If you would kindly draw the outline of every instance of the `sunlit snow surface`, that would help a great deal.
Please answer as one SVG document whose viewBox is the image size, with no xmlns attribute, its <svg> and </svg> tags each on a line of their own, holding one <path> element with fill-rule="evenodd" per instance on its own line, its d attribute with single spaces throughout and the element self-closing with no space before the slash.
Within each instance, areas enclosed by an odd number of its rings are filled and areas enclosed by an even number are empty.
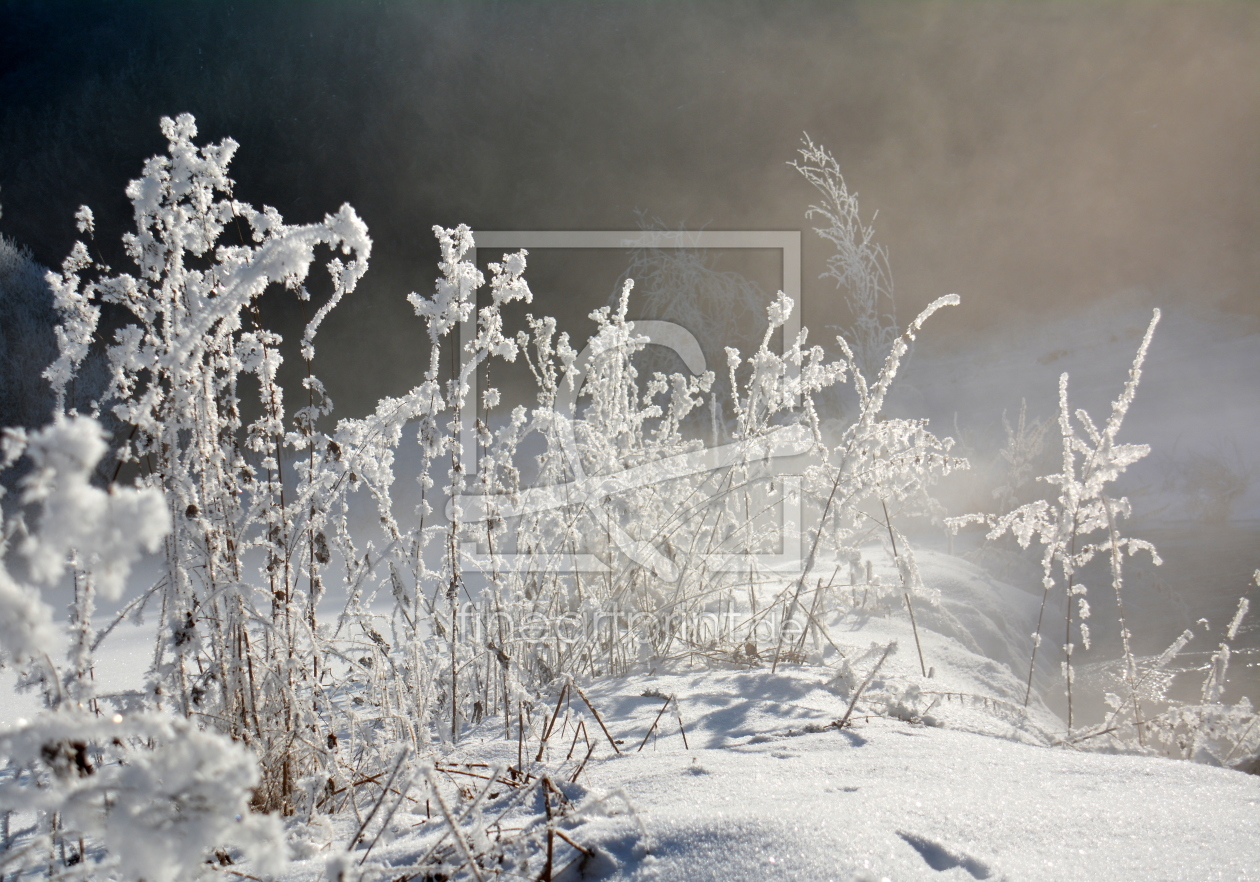
<svg viewBox="0 0 1260 882">
<path fill-rule="evenodd" d="M 564 783 L 578 771 L 584 740 L 570 759 L 576 719 L 584 715 L 596 750 L 574 785 L 561 784 L 571 798 L 591 810 L 562 825 L 574 840 L 597 853 L 588 860 L 557 840 L 555 878 L 695 880 L 838 879 L 1042 879 L 1169 880 L 1260 879 L 1260 777 L 1169 759 L 1083 752 L 1051 744 L 1063 735 L 1063 723 L 1036 701 L 1022 713 L 1023 680 L 1006 665 L 973 653 L 949 633 L 960 627 L 983 642 L 1023 630 L 1031 596 L 989 579 L 964 562 L 930 553 L 921 558 L 925 579 L 943 587 L 943 610 L 919 615 L 924 655 L 935 675 L 923 679 L 905 610 L 843 615 L 830 631 L 861 679 L 878 657 L 870 646 L 896 639 L 900 645 L 868 687 L 848 728 L 830 727 L 847 710 L 849 688 L 834 684 L 835 649 L 822 665 L 705 666 L 699 662 L 585 685 L 623 754 L 617 757 L 576 699 L 568 700 L 540 764 L 528 764 L 539 746 L 536 735 L 522 747 L 530 770 Z M 397 817 L 373 857 L 404 867 L 426 851 L 436 828 L 417 804 Z M 443 763 L 516 764 L 517 741 L 503 741 L 501 719 L 473 729 Z M 325 858 L 354 832 L 340 827 L 309 840 L 290 877 L 315 880 L 325 872 Z M 909 685 L 940 697 L 920 721 L 898 719 L 898 699 Z M 509 813 L 509 827 L 542 822 L 537 800 Z M 663 701 L 676 694 L 688 745 L 670 709 L 644 744 Z M 486 806 L 485 818 L 493 817 L 511 795 L 506 791 Z M 524 876 L 538 878 L 543 858 L 535 853 Z M 985 651 L 1000 655 L 1004 645 L 990 642 Z M 482 784 L 449 776 L 451 783 Z"/>
<path fill-rule="evenodd" d="M 557 878 L 700 880 L 830 879 L 1097 879 L 1260 879 L 1260 777 L 1173 760 L 1092 754 L 1042 746 L 1058 722 L 1035 708 L 1030 723 L 980 700 L 941 702 L 932 711 L 936 726 L 866 714 L 883 703 L 882 694 L 916 678 L 917 660 L 908 626 L 891 619 L 867 624 L 860 637 L 901 639 L 900 648 L 869 689 L 851 728 L 822 728 L 844 714 L 848 702 L 825 686 L 829 674 L 819 667 L 656 673 L 591 684 L 587 692 L 624 752 L 620 756 L 595 732 L 596 754 L 578 778 L 588 800 L 604 796 L 610 811 L 569 828 L 573 840 L 599 851 L 579 875 L 580 856 L 566 846 L 557 849 Z M 1013 677 L 934 634 L 926 634 L 925 652 L 937 671 L 927 688 L 993 696 L 1017 686 Z M 445 759 L 514 764 L 517 745 L 496 739 L 492 723 Z M 579 755 L 564 763 L 573 728 L 557 725 L 544 763 L 534 769 L 566 780 L 578 766 Z M 671 711 L 662 716 L 657 735 L 636 751 L 661 708 L 661 695 L 677 694 L 689 748 Z M 405 834 L 406 818 L 398 839 L 378 854 L 404 864 L 423 848 Z M 324 863 L 315 857 L 294 871 L 312 878 Z"/>
<path fill-rule="evenodd" d="M 693 715 L 692 750 L 685 750 L 677 730 L 640 754 L 604 761 L 588 771 L 590 785 L 627 791 L 648 834 L 649 859 L 635 861 L 629 851 L 636 827 L 629 818 L 588 823 L 577 836 L 582 842 L 603 844 L 618 860 L 615 878 L 710 879 L 1244 879 L 1260 875 L 1260 838 L 1256 837 L 1260 778 L 1178 762 L 1044 749 L 952 729 L 916 726 L 887 719 L 860 720 L 851 730 L 794 735 L 778 712 L 787 704 L 798 715 L 827 716 L 805 673 L 789 677 L 801 686 L 782 698 L 758 697 L 775 679 L 762 675 L 646 678 L 640 683 L 679 691 L 684 712 Z M 643 732 L 656 710 L 657 701 L 621 699 L 621 726 Z"/>
</svg>

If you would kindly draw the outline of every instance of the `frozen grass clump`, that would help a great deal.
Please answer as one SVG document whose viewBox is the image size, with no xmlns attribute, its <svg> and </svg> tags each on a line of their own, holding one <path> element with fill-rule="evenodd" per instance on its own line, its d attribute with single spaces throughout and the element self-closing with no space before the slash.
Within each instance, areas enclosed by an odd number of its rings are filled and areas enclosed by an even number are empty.
<svg viewBox="0 0 1260 882">
<path fill-rule="evenodd" d="M 1170 753 L 1202 761 L 1223 762 L 1236 757 L 1250 758 L 1257 746 L 1249 741 L 1256 719 L 1246 698 L 1231 707 L 1221 702 L 1231 650 L 1224 641 L 1209 663 L 1199 705 L 1173 701 L 1150 687 L 1195 634 L 1188 630 L 1157 658 L 1145 663 L 1136 656 L 1125 610 L 1124 560 L 1138 552 L 1148 553 L 1156 565 L 1162 563 L 1153 544 L 1122 535 L 1120 526 L 1133 510 L 1127 498 L 1113 495 L 1110 486 L 1133 464 L 1150 453 L 1149 445 L 1118 443 L 1117 438 L 1141 380 L 1142 367 L 1161 315 L 1155 310 L 1120 395 L 1112 402 L 1110 416 L 1100 428 L 1085 410 L 1069 408 L 1067 372 L 1059 380 L 1059 425 L 1062 456 L 1061 471 L 1039 479 L 1060 489 L 1057 498 L 1032 501 L 999 515 L 972 514 L 946 521 L 953 531 L 975 521 L 989 526 L 988 541 L 1009 533 L 1026 549 L 1036 540 L 1042 548 L 1043 595 L 1032 643 L 1024 702 L 1029 703 L 1047 606 L 1052 590 L 1062 584 L 1064 617 L 1062 651 L 1062 672 L 1067 704 L 1067 743 L 1080 743 L 1106 735 L 1116 742 L 1145 749 L 1150 736 Z M 1083 576 L 1086 566 L 1098 556 L 1107 560 L 1120 633 L 1123 693 L 1106 695 L 1110 713 L 1105 723 L 1075 732 L 1074 684 L 1076 639 L 1089 650 L 1091 609 Z M 1019 450 L 1027 445 L 1007 426 L 1012 466 L 1027 459 Z M 1225 636 L 1232 642 L 1249 607 L 1244 597 Z M 1020 434 L 1028 434 L 1021 412 Z M 1156 706 L 1144 709 L 1144 701 Z"/>
<path fill-rule="evenodd" d="M 865 371 L 875 372 L 899 333 L 888 250 L 874 240 L 874 228 L 862 221 L 857 193 L 849 191 L 835 159 L 824 146 L 814 143 L 806 134 L 799 152 L 801 158 L 790 164 L 807 179 L 821 195 L 822 201 L 809 207 L 805 216 L 822 224 L 814 229 L 818 235 L 832 244 L 835 253 L 827 259 L 827 269 L 821 278 L 830 278 L 844 294 L 851 313 L 851 324 L 846 333 L 858 365 Z"/>
<path fill-rule="evenodd" d="M 169 534 L 170 524 L 160 491 L 150 487 L 102 490 L 87 483 L 106 448 L 95 420 L 70 416 L 30 435 L 10 430 L 5 437 L 5 464 L 25 452 L 35 465 L 23 482 L 22 504 L 41 510 L 28 531 L 20 517 L 11 525 L 0 522 L 6 544 L 17 528 L 27 534 L 17 547 L 36 582 L 54 583 L 68 561 L 76 569 L 70 652 L 64 664 L 54 663 L 45 650 L 52 641 L 52 613 L 33 586 L 20 583 L 0 561 L 0 651 L 24 667 L 25 684 L 42 690 L 44 711 L 0 732 L 0 810 L 5 820 L 5 850 L 0 857 L 0 873 L 6 876 L 90 863 L 96 872 L 122 879 L 175 880 L 198 874 L 204 853 L 213 848 L 236 848 L 266 873 L 280 868 L 284 853 L 282 831 L 275 819 L 248 812 L 258 774 L 256 760 L 245 746 L 181 717 L 152 712 L 108 714 L 97 697 L 92 674 L 93 633 L 90 623 L 94 587 L 116 598 L 140 552 L 153 550 Z M 15 820 L 26 828 L 19 834 L 11 828 Z"/>
<path fill-rule="evenodd" d="M 0 566 L 0 640 L 26 686 L 41 690 L 46 712 L 5 732 L 0 811 L 24 826 L 7 832 L 3 870 L 65 874 L 84 861 L 125 878 L 182 878 L 203 871 L 206 855 L 268 873 L 290 847 L 299 861 L 323 853 L 329 879 L 408 874 L 451 878 L 503 871 L 545 878 L 601 859 L 566 833 L 575 819 L 613 809 L 578 783 L 591 757 L 623 750 L 581 685 L 592 679 L 697 664 L 739 669 L 825 663 L 850 704 L 835 729 L 849 727 L 864 695 L 879 713 L 918 724 L 947 691 L 922 689 L 933 673 L 914 612 L 940 604 L 898 523 L 914 511 L 936 511 L 933 483 L 967 463 L 923 420 L 888 415 L 885 402 L 917 333 L 955 294 L 937 299 L 903 331 L 896 329 L 886 260 L 827 151 L 807 141 L 799 168 L 825 195 L 823 234 L 838 248 L 827 272 L 850 291 L 857 324 L 831 357 L 802 330 L 776 353 L 770 345 L 797 306 L 780 292 L 766 307 L 762 337 L 750 353 L 728 346 L 722 384 L 711 371 L 646 372 L 635 358 L 665 324 L 630 321 L 631 279 L 613 303 L 591 313 L 597 331 L 580 348 L 543 315 L 513 335 L 503 324 L 507 304 L 532 301 L 524 250 L 477 269 L 469 227 L 433 228 L 441 253 L 434 289 L 407 298 L 427 332 L 428 361 L 414 388 L 357 419 L 337 419 L 314 368 L 319 327 L 366 273 L 373 241 L 350 205 L 305 225 L 237 200 L 228 170 L 236 142 L 197 146 L 195 121 L 188 115 L 161 121 L 168 146 L 128 188 L 136 228 L 123 238 L 131 269 L 117 274 L 77 242 L 58 273 L 47 274 L 58 315 L 55 358 L 44 373 L 56 397 L 51 425 L 4 434 L 3 467 L 27 462 L 19 515 L 2 532 L 37 584 L 73 579 L 69 656 L 59 665 L 47 655 L 54 619 L 36 589 Z M 1221 703 L 1236 621 L 1215 655 L 1200 704 L 1173 712 L 1141 707 L 1146 670 L 1131 651 L 1121 598 L 1123 555 L 1153 548 L 1118 531 L 1129 504 L 1106 489 L 1147 448 L 1116 442 L 1155 323 L 1103 428 L 1068 407 L 1066 374 L 1061 385 L 1059 497 L 1011 508 L 1041 439 L 1039 426 L 1010 428 L 1010 481 L 988 526 L 1043 545 L 1044 593 L 1064 581 L 1069 740 L 1101 734 L 1075 727 L 1071 699 L 1073 639 L 1089 640 L 1080 570 L 1095 555 L 1109 559 L 1124 639 L 1125 689 L 1105 730 L 1176 745 L 1183 755 L 1237 762 L 1256 752 L 1249 705 Z M 875 677 L 897 640 L 889 636 L 862 683 L 830 631 L 843 612 L 910 623 L 919 671 L 894 689 Z M 111 628 L 148 610 L 159 619 L 152 660 L 140 690 L 109 695 L 94 685 L 95 651 Z M 282 338 L 259 323 L 258 298 L 279 288 L 314 309 L 297 347 L 306 371 L 295 409 L 278 383 Z M 475 372 L 493 359 L 522 364 L 537 383 L 534 400 L 501 415 L 498 390 L 470 398 Z M 162 572 L 104 628 L 96 624 L 96 597 L 119 598 L 141 553 L 157 554 Z M 399 446 L 411 434 L 419 447 L 419 504 L 405 513 L 395 503 Z M 104 392 L 80 409 L 74 387 L 94 358 L 109 366 Z M 844 385 L 858 402 L 849 422 L 828 421 L 820 402 Z M 399 825 L 424 829 L 421 852 L 391 846 Z M 893 578 L 874 575 L 869 546 L 884 542 Z M 107 342 L 98 329 L 106 305 L 127 318 Z M 803 552 L 790 577 L 761 562 Z M 773 458 L 801 457 L 800 478 L 778 474 Z M 773 516 L 783 503 L 800 504 L 798 526 Z M 100 426 L 105 418 L 122 425 L 111 449 Z M 82 233 L 95 234 L 90 210 L 76 215 Z M 474 449 L 464 447 L 464 422 L 475 424 Z M 455 331 L 466 322 L 473 335 L 461 349 Z M 685 265 L 675 281 L 707 277 Z M 467 753 L 474 741 L 495 763 Z M 715 447 L 703 444 L 705 412 Z M 366 507 L 370 526 L 350 524 Z"/>
</svg>

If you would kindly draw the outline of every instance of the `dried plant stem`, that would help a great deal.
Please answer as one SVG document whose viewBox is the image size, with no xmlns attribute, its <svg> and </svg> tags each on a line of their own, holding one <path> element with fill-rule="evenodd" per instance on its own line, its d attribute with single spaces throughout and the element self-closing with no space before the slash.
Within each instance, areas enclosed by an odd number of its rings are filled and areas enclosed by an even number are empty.
<svg viewBox="0 0 1260 882">
<path fill-rule="evenodd" d="M 551 801 L 551 792 L 553 788 L 549 777 L 543 777 L 543 799 L 546 818 L 547 835 L 546 840 L 546 854 L 545 863 L 540 878 L 541 882 L 552 882 L 554 854 L 554 832 Z"/>
<path fill-rule="evenodd" d="M 404 747 L 400 753 L 393 769 L 382 790 L 381 795 L 366 818 L 361 824 L 358 830 L 348 846 L 348 850 L 352 850 L 358 844 L 366 829 L 375 817 L 391 788 L 395 779 L 399 773 L 409 753 L 409 748 Z"/>
<path fill-rule="evenodd" d="M 590 745 L 589 738 L 586 737 L 586 731 L 584 721 L 579 720 L 579 725 L 575 727 L 575 731 L 571 746 L 565 760 L 566 762 L 572 757 L 579 735 L 586 739 L 586 744 Z"/>
<path fill-rule="evenodd" d="M 878 661 L 855 692 L 842 718 L 834 724 L 836 729 L 842 729 L 846 727 L 858 700 L 869 685 L 897 644 L 894 640 L 886 648 Z"/>
<path fill-rule="evenodd" d="M 905 592 L 904 596 L 908 609 L 919 658 L 922 676 L 926 678 L 928 675 L 921 646 L 919 635 L 911 598 L 909 592 Z"/>
<path fill-rule="evenodd" d="M 904 595 L 908 609 L 923 677 L 927 678 L 927 672 L 910 594 L 906 570 L 902 565 L 898 551 L 894 532 L 891 523 L 891 519 L 885 500 L 881 497 L 880 501 L 885 517 L 885 523 L 890 539 L 894 559 L 905 588 Z"/>
<path fill-rule="evenodd" d="M 595 749 L 595 743 L 591 743 L 587 753 L 570 779 L 570 783 L 576 783 L 579 776 L 584 769 L 587 762 L 591 757 Z"/>
<path fill-rule="evenodd" d="M 579 844 L 563 831 L 557 827 L 554 831 L 556 835 L 584 856 L 588 858 L 594 854 L 591 850 Z"/>
<path fill-rule="evenodd" d="M 603 721 L 601 716 L 580 687 L 573 683 L 573 687 L 577 692 L 579 696 L 591 711 L 596 721 L 599 725 L 616 754 L 620 754 L 621 752 L 616 742 L 612 737 Z"/>
<path fill-rule="evenodd" d="M 566 682 L 559 693 L 555 709 L 543 732 L 537 754 L 535 758 L 535 762 L 541 762 L 545 748 L 565 698 L 568 693 L 569 683 Z"/>
<path fill-rule="evenodd" d="M 636 752 L 641 752 L 651 735 L 655 730 L 658 723 L 661 717 L 668 708 L 670 704 L 674 699 L 674 695 L 670 695 L 662 705 L 656 717 L 637 749 Z"/>
<path fill-rule="evenodd" d="M 673 701 L 685 749 L 689 750 L 689 746 L 685 729 L 681 715 L 679 704 L 675 695 Z"/>
<path fill-rule="evenodd" d="M 397 810 L 407 797 L 407 793 L 412 785 L 413 781 L 409 779 L 400 789 L 398 798 L 393 806 L 383 818 L 376 834 L 360 859 L 360 865 L 364 864 L 367 858 L 388 826 Z M 382 801 L 385 795 L 382 794 Z"/>
<path fill-rule="evenodd" d="M 1253 716 L 1251 723 L 1243 734 L 1235 743 L 1223 759 L 1222 763 L 1228 763 L 1233 757 L 1238 748 L 1245 743 L 1251 732 L 1255 727 L 1258 721 L 1260 721 L 1260 716 Z"/>
<path fill-rule="evenodd" d="M 1100 497 L 1107 519 L 1108 532 L 1110 543 L 1110 558 L 1113 587 L 1115 591 L 1125 665 L 1125 678 L 1133 708 L 1135 729 L 1141 747 L 1145 747 L 1141 712 L 1136 681 L 1136 664 L 1132 653 L 1130 635 L 1122 595 L 1123 581 L 1122 558 L 1119 533 L 1117 527 L 1111 499 L 1100 493 Z"/>
<path fill-rule="evenodd" d="M 1033 636 L 1033 645 L 1031 655 L 1024 702 L 1024 707 L 1027 708 L 1030 702 L 1031 690 L 1035 668 L 1035 658 L 1040 644 L 1043 619 L 1050 588 L 1046 586 L 1043 591 L 1043 595 L 1036 627 Z"/>
<path fill-rule="evenodd" d="M 430 782 L 435 799 L 447 823 L 449 831 L 464 856 L 465 861 L 473 875 L 480 882 L 484 882 L 473 852 L 463 835 L 458 823 L 450 811 L 440 790 L 430 773 Z M 436 843 L 430 853 L 437 848 Z M 426 860 L 421 862 L 422 865 L 428 861 L 426 856 Z"/>
<path fill-rule="evenodd" d="M 1067 728 L 1069 735 L 1073 727 L 1073 708 L 1072 683 L 1073 679 L 1072 658 L 1073 645 L 1071 641 L 1072 607 L 1074 573 L 1068 575 L 1066 590 L 1065 637 L 1064 647 L 1065 659 L 1065 674 L 1068 717 L 1067 722 Z M 1074 549 L 1075 541 L 1075 534 L 1072 539 Z"/>
</svg>

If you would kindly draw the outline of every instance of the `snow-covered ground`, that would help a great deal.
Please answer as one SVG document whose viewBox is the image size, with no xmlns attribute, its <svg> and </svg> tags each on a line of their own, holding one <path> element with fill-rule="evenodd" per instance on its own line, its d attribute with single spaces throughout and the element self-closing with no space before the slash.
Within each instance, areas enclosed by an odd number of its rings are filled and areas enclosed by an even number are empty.
<svg viewBox="0 0 1260 882">
<path fill-rule="evenodd" d="M 879 655 L 863 651 L 863 641 L 898 639 L 900 647 L 873 681 L 846 729 L 833 726 L 847 711 L 847 687 L 831 682 L 835 669 L 805 666 L 678 669 L 589 684 L 586 691 L 622 751 L 617 756 L 576 699 L 569 700 L 540 763 L 530 764 L 538 738 L 523 744 L 529 771 L 566 783 L 582 764 L 584 739 L 566 762 L 578 717 L 584 718 L 596 750 L 573 784 L 559 785 L 578 807 L 563 829 L 591 858 L 556 840 L 556 879 L 764 880 L 989 879 L 1260 880 L 1260 777 L 1170 759 L 1091 753 L 1046 745 L 1061 733 L 1061 723 L 1037 706 L 1025 717 L 1018 703 L 1001 700 L 1020 685 L 1008 671 L 923 627 L 924 649 L 937 674 L 922 680 L 908 623 L 890 619 L 864 622 L 860 630 L 834 632 L 862 675 Z M 441 759 L 445 769 L 476 762 L 505 767 L 517 763 L 518 743 L 501 739 L 501 721 L 486 725 Z M 405 867 L 427 852 L 435 837 L 420 807 L 392 821 L 394 840 L 373 856 Z M 927 715 L 899 720 L 897 698 L 909 683 L 942 695 Z M 313 845 L 309 859 L 294 866 L 294 878 L 317 878 L 344 833 Z M 508 815 L 514 829 L 544 822 L 538 801 Z M 671 706 L 640 750 L 668 695 L 676 696 L 687 743 Z M 540 849 L 523 874 L 536 879 L 544 863 Z M 484 816 L 494 818 L 500 805 L 490 799 Z"/>
<path fill-rule="evenodd" d="M 924 679 L 905 607 L 837 604 L 826 643 L 809 664 L 782 664 L 773 672 L 764 646 L 762 663 L 717 663 L 699 657 L 582 685 L 621 752 L 617 756 L 582 701 L 569 694 L 539 762 L 533 762 L 554 694 L 526 724 L 524 743 L 503 738 L 503 720 L 485 721 L 433 757 L 453 815 L 464 816 L 495 766 L 505 769 L 524 757 L 527 773 L 551 778 L 568 800 L 559 828 L 592 855 L 586 857 L 559 838 L 553 840 L 554 879 L 764 880 L 989 879 L 1223 880 L 1260 879 L 1260 777 L 1168 758 L 1085 751 L 1060 745 L 1064 723 L 1036 699 L 1024 710 L 1021 635 L 1029 632 L 1039 599 L 951 556 L 926 552 L 919 559 L 926 583 L 943 591 L 941 606 L 917 610 L 923 656 L 933 675 Z M 296 847 L 287 878 L 304 882 L 355 867 L 370 841 L 372 878 L 406 878 L 447 830 L 421 776 L 384 827 L 370 817 L 362 844 L 345 853 L 359 823 L 345 812 L 334 822 L 294 828 Z M 538 787 L 522 800 L 523 786 L 493 786 L 462 824 L 469 846 L 484 848 L 496 836 L 533 838 L 523 852 L 484 869 L 532 879 L 544 874 L 546 810 Z M 137 685 L 148 658 L 146 630 L 125 625 L 102 656 L 97 675 L 103 690 Z M 839 727 L 852 695 L 892 640 L 898 646 L 871 680 L 844 729 Z M 1037 681 L 1052 692 L 1058 660 L 1049 658 Z M 0 709 L 8 722 L 22 709 L 6 692 Z M 367 815 L 375 797 L 366 786 L 359 813 Z M 678 701 L 661 714 L 665 697 Z"/>
<path fill-rule="evenodd" d="M 821 677 L 798 669 L 781 677 L 764 672 L 646 677 L 597 690 L 611 717 L 610 728 L 639 740 L 661 703 L 638 695 L 648 689 L 678 693 L 691 746 L 686 749 L 675 725 L 642 752 L 600 760 L 585 773 L 588 787 L 624 791 L 638 816 L 594 820 L 575 831 L 575 839 L 613 853 L 611 878 L 708 880 L 811 879 L 1260 879 L 1260 778 L 1181 762 L 1050 749 L 1001 736 L 1002 722 L 980 722 L 975 711 L 940 706 L 937 727 L 883 717 L 863 717 L 844 731 L 809 731 L 843 714 L 844 703 L 821 687 Z M 641 823 L 648 857 L 637 859 L 633 850 Z"/>
</svg>

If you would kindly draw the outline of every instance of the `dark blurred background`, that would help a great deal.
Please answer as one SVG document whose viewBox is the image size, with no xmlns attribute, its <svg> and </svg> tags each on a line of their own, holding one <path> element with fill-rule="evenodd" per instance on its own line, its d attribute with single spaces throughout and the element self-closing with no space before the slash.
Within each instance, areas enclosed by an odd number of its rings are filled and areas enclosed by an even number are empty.
<svg viewBox="0 0 1260 882">
<path fill-rule="evenodd" d="M 118 269 L 124 266 L 117 243 L 130 218 L 123 190 L 147 157 L 165 149 L 157 119 L 191 111 L 206 142 L 230 135 L 242 144 L 233 168 L 239 199 L 277 207 L 290 222 L 308 222 L 350 201 L 368 223 L 376 246 L 363 287 L 324 330 L 320 369 L 343 413 L 363 413 L 379 395 L 407 389 L 423 362 L 405 293 L 431 290 L 436 252 L 430 227 L 463 222 L 480 229 L 622 229 L 635 227 L 637 209 L 676 227 L 805 230 L 805 323 L 817 330 L 848 318 L 833 287 L 815 280 L 827 253 L 802 216 L 813 191 L 789 167 L 803 130 L 829 147 L 890 251 L 902 322 L 937 295 L 959 291 L 965 305 L 937 319 L 932 337 L 947 348 L 1012 321 L 1058 316 L 1121 291 L 1137 302 L 1213 309 L 1254 331 L 1260 318 L 1260 11 L 1255 3 L 752 3 L 4 2 L 0 12 L 0 231 L 56 267 L 76 237 L 72 214 L 81 203 L 96 210 L 98 243 Z"/>
</svg>

